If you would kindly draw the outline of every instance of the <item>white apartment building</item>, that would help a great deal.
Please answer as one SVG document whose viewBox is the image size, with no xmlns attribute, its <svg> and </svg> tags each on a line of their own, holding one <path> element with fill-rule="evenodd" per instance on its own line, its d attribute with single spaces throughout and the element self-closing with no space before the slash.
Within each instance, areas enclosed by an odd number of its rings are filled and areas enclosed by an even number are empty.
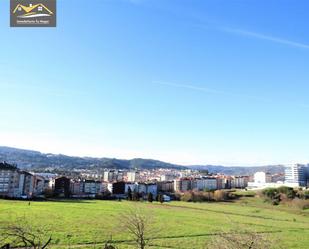
<svg viewBox="0 0 309 249">
<path fill-rule="evenodd" d="M 140 180 L 140 176 L 139 172 L 132 171 L 134 172 L 127 172 L 127 181 L 130 182 L 138 182 Z"/>
<path fill-rule="evenodd" d="M 300 164 L 295 164 L 291 165 L 287 165 L 285 168 L 285 184 L 292 186 L 307 186 L 308 170 L 309 169 L 308 165 Z"/>
<path fill-rule="evenodd" d="M 103 176 L 103 180 L 106 182 L 111 182 L 115 180 L 116 180 L 117 175 L 116 174 L 114 170 L 110 170 L 108 171 L 104 171 Z"/>
</svg>

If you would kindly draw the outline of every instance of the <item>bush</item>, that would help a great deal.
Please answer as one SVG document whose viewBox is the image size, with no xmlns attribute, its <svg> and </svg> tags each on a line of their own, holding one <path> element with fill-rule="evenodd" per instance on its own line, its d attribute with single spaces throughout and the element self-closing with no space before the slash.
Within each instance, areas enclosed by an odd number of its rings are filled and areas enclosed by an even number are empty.
<svg viewBox="0 0 309 249">
<path fill-rule="evenodd" d="M 309 199 L 309 191 L 307 190 L 308 191 L 304 191 L 304 199 Z"/>
<path fill-rule="evenodd" d="M 280 201 L 281 200 L 275 199 L 274 199 L 271 201 L 272 205 L 279 205 Z"/>
<path fill-rule="evenodd" d="M 275 188 L 267 188 L 263 190 L 262 193 L 264 196 L 270 199 L 272 199 L 278 194 L 278 190 Z"/>
<path fill-rule="evenodd" d="M 47 198 L 52 198 L 56 195 L 54 195 L 54 191 L 52 189 L 48 188 L 46 188 L 43 192 L 44 197 Z"/>
<path fill-rule="evenodd" d="M 224 201 L 232 199 L 236 198 L 235 197 L 235 195 L 227 191 L 221 190 L 217 190 L 213 192 L 209 191 L 205 192 L 206 191 L 189 191 L 182 193 L 178 193 L 179 199 L 179 200 L 187 202 L 197 202 L 216 201 Z"/>
<path fill-rule="evenodd" d="M 192 191 L 188 191 L 184 193 L 180 196 L 180 200 L 186 202 L 194 202 L 192 201 L 196 202 L 198 198 Z"/>
<path fill-rule="evenodd" d="M 281 200 L 281 192 L 280 194 L 279 190 L 282 191 L 282 190 L 275 188 L 267 188 L 262 191 L 263 196 L 266 198 L 266 201 L 270 201 L 273 205 L 279 205 L 279 204 Z M 286 194 L 283 195 L 287 196 Z M 284 189 L 283 191 L 285 191 Z"/>
<path fill-rule="evenodd" d="M 303 210 L 308 209 L 309 209 L 309 200 L 305 200 L 297 198 L 293 199 L 290 203 L 290 207 L 291 206 L 295 208 Z"/>
<path fill-rule="evenodd" d="M 279 193 L 286 194 L 286 196 L 290 199 L 291 199 L 295 198 L 296 194 L 296 190 L 295 192 L 294 189 L 290 187 L 282 186 L 277 189 L 277 190 Z"/>
<path fill-rule="evenodd" d="M 214 193 L 214 200 L 217 201 L 224 201 L 228 199 L 228 193 L 226 191 L 220 190 L 216 190 Z"/>
</svg>

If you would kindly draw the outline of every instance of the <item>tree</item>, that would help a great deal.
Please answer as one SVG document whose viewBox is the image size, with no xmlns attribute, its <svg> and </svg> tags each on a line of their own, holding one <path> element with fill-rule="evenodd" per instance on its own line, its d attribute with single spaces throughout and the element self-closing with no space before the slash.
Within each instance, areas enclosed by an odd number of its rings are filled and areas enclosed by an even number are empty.
<svg viewBox="0 0 309 249">
<path fill-rule="evenodd" d="M 208 198 L 207 199 L 209 203 L 211 200 L 211 190 L 209 188 L 205 188 L 204 192 L 205 191 L 207 194 L 208 192 Z"/>
<path fill-rule="evenodd" d="M 51 235 L 44 231 L 44 227 L 37 227 L 37 225 L 35 229 L 33 225 L 24 218 L 19 218 L 8 224 L 1 225 L 0 232 L 0 237 L 5 238 L 5 240 L 15 246 L 22 246 L 27 249 L 43 249 L 47 248 L 50 243 L 52 239 Z"/>
<path fill-rule="evenodd" d="M 217 190 L 215 191 L 214 192 L 214 200 L 217 201 L 223 201 L 227 199 L 227 195 L 225 191 L 221 190 Z"/>
<path fill-rule="evenodd" d="M 128 194 L 127 198 L 128 200 L 132 200 L 132 191 L 130 187 L 128 187 Z"/>
<path fill-rule="evenodd" d="M 132 196 L 132 200 L 135 201 L 139 201 L 140 197 L 138 192 L 135 190 L 134 189 Z"/>
<path fill-rule="evenodd" d="M 150 193 L 148 193 L 147 200 L 148 198 L 148 202 L 152 203 L 153 201 L 153 195 L 150 191 Z"/>
<path fill-rule="evenodd" d="M 251 229 L 249 230 L 241 224 L 237 224 L 227 216 L 228 222 L 231 224 L 236 224 L 232 231 L 225 231 L 216 233 L 207 244 L 206 247 L 208 249 L 263 249 L 272 249 L 274 248 L 279 249 L 281 248 L 280 244 L 279 239 L 275 239 L 271 234 L 267 234 L 267 232 L 258 232 Z"/>
<path fill-rule="evenodd" d="M 158 200 L 160 203 L 164 203 L 164 196 L 161 194 L 158 195 Z"/>
<path fill-rule="evenodd" d="M 281 248 L 279 243 L 273 240 L 271 237 L 264 233 L 260 233 L 253 231 L 240 231 L 236 233 L 221 233 L 213 237 L 213 239 L 207 244 L 206 249 L 212 249 L 214 248 L 219 249 L 264 249 Z"/>
<path fill-rule="evenodd" d="M 151 225 L 152 223 L 152 219 L 150 215 L 148 215 L 144 212 L 138 209 L 133 209 L 135 210 L 130 210 L 125 214 L 121 216 L 120 217 L 120 225 L 121 229 L 129 233 L 134 239 L 136 245 L 138 249 L 144 249 L 154 235 L 155 233 Z"/>
</svg>

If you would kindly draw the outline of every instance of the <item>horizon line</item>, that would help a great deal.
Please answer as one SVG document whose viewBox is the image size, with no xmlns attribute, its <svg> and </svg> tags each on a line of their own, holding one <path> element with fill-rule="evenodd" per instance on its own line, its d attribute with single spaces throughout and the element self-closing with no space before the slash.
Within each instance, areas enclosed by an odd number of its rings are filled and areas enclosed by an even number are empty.
<svg viewBox="0 0 309 249">
<path fill-rule="evenodd" d="M 45 152 L 40 150 L 34 149 L 7 146 L 3 145 L 0 145 L 0 148 L 5 148 L 19 150 L 23 150 L 37 152 L 43 154 L 51 154 L 57 156 L 61 156 L 76 157 L 85 159 L 86 158 L 101 159 L 105 158 L 106 159 L 111 159 L 126 160 L 128 161 L 136 159 L 149 160 L 159 161 L 165 163 L 183 167 L 205 167 L 209 166 L 220 167 L 272 167 L 285 166 L 297 164 L 309 164 L 309 162 L 305 163 L 296 162 L 280 163 L 258 164 L 259 163 L 254 164 L 250 163 L 246 164 L 241 163 L 239 164 L 233 164 L 235 163 L 230 164 L 222 163 L 224 164 L 216 163 L 202 163 L 184 164 L 174 163 L 169 161 L 151 158 L 137 157 L 130 158 L 110 157 L 99 156 L 75 155 L 65 153 L 61 153 Z"/>
</svg>

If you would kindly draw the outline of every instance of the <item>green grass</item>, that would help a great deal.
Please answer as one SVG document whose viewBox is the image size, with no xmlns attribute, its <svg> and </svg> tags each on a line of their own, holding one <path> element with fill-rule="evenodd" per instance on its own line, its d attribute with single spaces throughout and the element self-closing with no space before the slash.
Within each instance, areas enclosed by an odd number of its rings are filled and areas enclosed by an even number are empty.
<svg viewBox="0 0 309 249">
<path fill-rule="evenodd" d="M 162 204 L 158 203 L 136 203 L 124 201 L 84 201 L 32 202 L 29 207 L 28 202 L 0 200 L 0 222 L 7 222 L 24 216 L 35 226 L 42 224 L 52 232 L 54 248 L 68 248 L 69 243 L 74 248 L 102 248 L 91 244 L 95 241 L 102 244 L 112 234 L 114 239 L 117 243 L 118 248 L 133 248 L 130 235 L 118 229 L 119 221 L 119 215 L 136 206 L 152 215 L 154 220 L 153 227 L 157 227 L 156 239 L 152 241 L 152 248 L 177 248 L 181 249 L 196 248 L 204 248 L 208 240 L 218 232 L 238 232 L 242 230 L 252 230 L 260 232 L 271 233 L 271 237 L 279 239 L 283 248 L 290 248 L 305 249 L 309 248 L 309 211 L 298 211 L 264 203 L 260 198 L 245 197 L 234 203 L 194 203 L 174 202 Z M 70 240 L 67 235 L 71 235 Z"/>
</svg>

